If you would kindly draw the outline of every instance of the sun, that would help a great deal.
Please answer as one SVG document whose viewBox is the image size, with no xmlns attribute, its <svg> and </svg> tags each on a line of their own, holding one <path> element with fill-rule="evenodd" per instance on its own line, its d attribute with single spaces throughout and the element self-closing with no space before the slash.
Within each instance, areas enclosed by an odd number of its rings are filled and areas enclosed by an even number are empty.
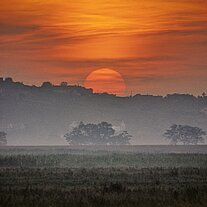
<svg viewBox="0 0 207 207">
<path fill-rule="evenodd" d="M 121 74 L 118 72 L 112 69 L 108 68 L 103 68 L 94 71 L 89 74 L 85 80 L 84 85 L 87 88 L 91 88 L 93 89 L 95 93 L 105 93 L 115 94 L 119 96 L 123 96 L 125 95 L 126 85 L 124 80 Z"/>
</svg>

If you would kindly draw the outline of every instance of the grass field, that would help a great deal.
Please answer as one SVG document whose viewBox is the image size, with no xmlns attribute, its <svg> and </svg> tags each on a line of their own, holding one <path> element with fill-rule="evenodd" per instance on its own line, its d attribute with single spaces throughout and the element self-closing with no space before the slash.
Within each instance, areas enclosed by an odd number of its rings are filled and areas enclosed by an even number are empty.
<svg viewBox="0 0 207 207">
<path fill-rule="evenodd" d="M 129 207 L 133 206 L 172 207 L 202 207 L 206 206 L 207 200 L 207 156 L 206 146 L 191 148 L 194 146 L 186 147 L 181 146 L 175 147 L 157 146 L 154 148 L 149 146 L 131 147 L 107 147 L 99 146 L 94 148 L 90 147 L 57 147 L 6 147 L 0 148 L 0 206 L 4 207 L 9 206 L 19 207 L 42 206 L 75 206 L 117 206 Z"/>
</svg>

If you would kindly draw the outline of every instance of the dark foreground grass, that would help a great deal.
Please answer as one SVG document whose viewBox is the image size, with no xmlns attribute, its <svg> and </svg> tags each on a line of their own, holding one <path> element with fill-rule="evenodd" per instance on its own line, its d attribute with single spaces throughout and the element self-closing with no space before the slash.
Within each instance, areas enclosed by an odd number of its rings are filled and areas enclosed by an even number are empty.
<svg viewBox="0 0 207 207">
<path fill-rule="evenodd" d="M 5 207 L 59 207 L 65 206 L 69 207 L 86 206 L 108 207 L 112 206 L 127 207 L 137 206 L 144 207 L 205 207 L 207 202 L 207 155 L 203 154 L 150 154 L 95 152 L 83 152 L 78 151 L 70 154 L 37 154 L 33 155 L 29 154 L 19 154 L 15 155 L 1 154 L 0 159 L 0 206 Z"/>
<path fill-rule="evenodd" d="M 13 206 L 17 207 L 30 206 L 114 206 L 163 206 L 178 206 L 182 207 L 187 206 L 206 206 L 207 200 L 207 169 L 189 168 L 170 168 L 166 169 L 162 168 L 140 169 L 134 168 L 91 168 L 93 169 L 80 168 L 72 169 L 66 168 L 0 168 L 0 200 L 1 206 Z"/>
<path fill-rule="evenodd" d="M 132 167 L 143 168 L 162 167 L 166 168 L 171 167 L 207 167 L 207 154 L 155 154 L 117 153 L 107 152 L 109 153 L 101 152 L 85 153 L 83 154 L 75 152 L 74 154 L 61 154 L 33 155 L 29 154 L 23 155 L 24 154 L 12 155 L 0 155 L 0 167 L 60 167 L 79 168 L 106 167 L 104 168 L 113 167 Z"/>
</svg>

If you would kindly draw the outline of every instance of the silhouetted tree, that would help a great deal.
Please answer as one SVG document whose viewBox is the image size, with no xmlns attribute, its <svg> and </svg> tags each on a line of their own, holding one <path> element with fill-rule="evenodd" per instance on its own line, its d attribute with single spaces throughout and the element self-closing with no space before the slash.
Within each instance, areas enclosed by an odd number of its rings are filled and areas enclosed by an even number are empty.
<svg viewBox="0 0 207 207">
<path fill-rule="evenodd" d="M 171 144 L 183 143 L 184 145 L 195 144 L 195 145 L 199 143 L 203 143 L 204 141 L 204 137 L 206 134 L 206 132 L 202 130 L 202 129 L 198 127 L 194 127 L 186 125 L 179 125 L 173 124 L 163 135 L 164 137 L 170 140 Z"/>
<path fill-rule="evenodd" d="M 48 88 L 52 87 L 52 83 L 50 82 L 43 82 L 41 86 L 42 87 Z"/>
<path fill-rule="evenodd" d="M 132 136 L 128 134 L 128 132 L 126 131 L 121 132 L 120 134 L 112 136 L 110 139 L 108 144 L 113 145 L 125 145 L 129 144 L 129 142 Z"/>
<path fill-rule="evenodd" d="M 0 146 L 5 146 L 7 143 L 6 135 L 8 134 L 4 133 L 6 132 L 0 131 Z"/>
<path fill-rule="evenodd" d="M 68 85 L 68 83 L 66 82 L 61 82 L 60 85 L 62 87 L 67 87 Z"/>
<path fill-rule="evenodd" d="M 119 133 L 121 134 L 116 134 L 115 130 L 112 127 L 112 125 L 106 122 L 102 122 L 97 124 L 93 124 L 91 123 L 85 124 L 81 121 L 78 126 L 73 128 L 71 132 L 66 133 L 64 136 L 70 145 L 92 145 L 96 144 L 109 145 L 123 145 L 130 144 L 129 142 L 131 138 L 131 134 L 130 136 L 126 131 Z"/>
<path fill-rule="evenodd" d="M 13 79 L 10 77 L 6 77 L 5 80 L 6 83 L 13 83 Z"/>
</svg>

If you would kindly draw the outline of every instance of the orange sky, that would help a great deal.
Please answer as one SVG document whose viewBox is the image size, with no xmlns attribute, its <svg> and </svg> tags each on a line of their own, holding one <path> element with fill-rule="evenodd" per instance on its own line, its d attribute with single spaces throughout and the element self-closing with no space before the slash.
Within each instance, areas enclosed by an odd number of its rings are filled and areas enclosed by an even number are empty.
<svg viewBox="0 0 207 207">
<path fill-rule="evenodd" d="M 15 80 L 22 81 L 28 84 L 37 84 L 49 80 L 55 84 L 64 81 L 74 84 L 84 84 L 85 79 L 92 71 L 102 68 L 110 68 L 120 73 L 126 82 L 126 94 L 137 93 L 159 94 L 163 95 L 174 92 L 200 94 L 207 89 L 207 0 L 201 0 L 103 0 L 81 0 L 77 1 L 71 0 L 9 0 L 1 2 L 0 11 L 0 76 L 12 76 Z"/>
</svg>

